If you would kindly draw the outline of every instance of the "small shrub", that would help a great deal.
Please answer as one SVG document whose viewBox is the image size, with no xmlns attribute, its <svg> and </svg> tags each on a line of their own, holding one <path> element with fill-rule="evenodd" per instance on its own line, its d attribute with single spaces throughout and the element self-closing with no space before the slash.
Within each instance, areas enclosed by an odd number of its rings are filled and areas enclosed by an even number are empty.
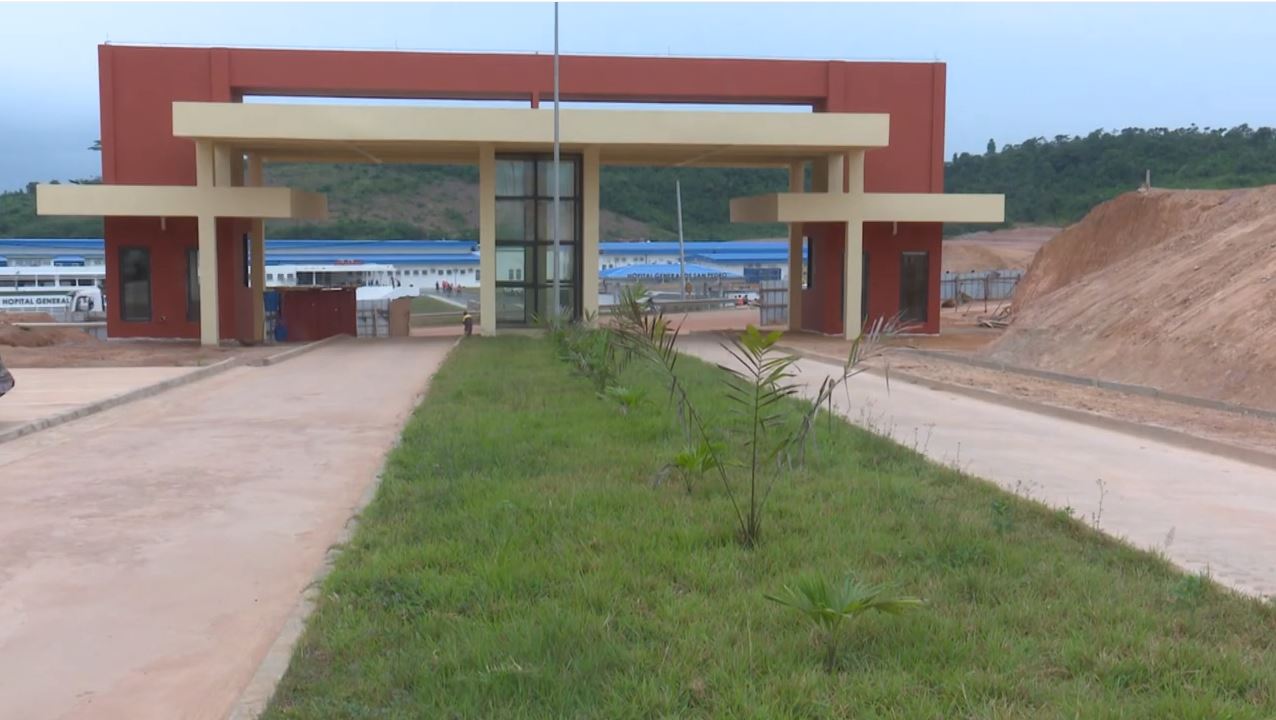
<svg viewBox="0 0 1276 720">
<path fill-rule="evenodd" d="M 780 595 L 764 595 L 767 599 L 798 611 L 804 615 L 815 625 L 825 649 L 824 666 L 829 672 L 835 669 L 840 646 L 842 624 L 870 611 L 874 611 L 899 616 L 924 604 L 919 598 L 891 593 L 885 585 L 866 585 L 849 575 L 838 585 L 830 584 L 824 577 L 802 579 L 793 587 L 785 586 Z"/>
<path fill-rule="evenodd" d="M 722 449 L 720 445 L 702 440 L 699 445 L 683 450 L 676 455 L 672 466 L 683 481 L 687 494 L 692 493 L 694 481 L 710 471 L 716 468 Z"/>
<path fill-rule="evenodd" d="M 626 415 L 640 405 L 645 398 L 645 392 L 638 388 L 630 388 L 612 385 L 606 388 L 598 397 L 616 402 L 622 415 Z"/>
</svg>

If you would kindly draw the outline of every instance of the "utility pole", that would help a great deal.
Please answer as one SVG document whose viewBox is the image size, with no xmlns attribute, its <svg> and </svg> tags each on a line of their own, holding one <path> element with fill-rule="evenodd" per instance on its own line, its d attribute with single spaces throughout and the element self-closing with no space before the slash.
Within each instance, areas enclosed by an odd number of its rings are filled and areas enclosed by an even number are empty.
<svg viewBox="0 0 1276 720">
<path fill-rule="evenodd" d="M 560 104 L 559 81 L 559 3 L 555 1 L 554 6 L 553 106 L 553 215 L 552 223 L 553 241 L 553 317 L 557 320 L 561 319 L 560 264 L 560 138 L 559 115 Z"/>
<path fill-rule="evenodd" d="M 682 210 L 680 186 L 680 179 L 676 179 L 676 196 L 679 246 L 680 270 L 680 295 L 681 299 L 686 300 L 686 287 L 687 283 L 686 276 L 685 244 L 684 239 Z"/>
</svg>

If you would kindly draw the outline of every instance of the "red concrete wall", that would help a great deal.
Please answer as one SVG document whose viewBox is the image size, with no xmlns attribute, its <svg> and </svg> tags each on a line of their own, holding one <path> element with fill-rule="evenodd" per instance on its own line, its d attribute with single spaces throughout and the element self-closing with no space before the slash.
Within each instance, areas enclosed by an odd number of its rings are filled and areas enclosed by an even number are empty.
<svg viewBox="0 0 1276 720">
<path fill-rule="evenodd" d="M 171 136 L 172 101 L 236 101 L 246 94 L 496 99 L 534 99 L 552 92 L 552 59 L 542 55 L 321 51 L 99 46 L 103 177 L 108 184 L 195 184 L 193 143 Z M 865 187 L 870 191 L 942 192 L 945 66 L 939 63 L 860 63 L 804 61 L 568 56 L 561 58 L 561 94 L 566 100 L 705 103 L 767 103 L 808 104 L 820 112 L 885 112 L 891 115 L 890 146 L 867 154 Z M 198 337 L 197 325 L 185 322 L 185 248 L 196 244 L 195 222 L 170 219 L 167 232 L 158 231 L 158 221 L 120 218 L 106 222 L 108 293 L 112 292 L 118 270 L 113 250 L 128 243 L 151 246 L 155 316 L 150 323 L 122 323 L 115 307 L 107 319 L 111 336 Z M 898 310 L 898 252 L 905 241 L 932 253 L 934 311 L 923 330 L 938 331 L 938 269 L 940 265 L 940 227 L 932 223 L 905 228 L 892 239 L 865 231 L 870 254 L 870 312 L 891 315 Z M 241 233 L 248 229 L 245 221 L 219 222 L 221 338 L 246 340 L 251 331 L 251 294 L 243 287 Z M 833 334 L 841 331 L 841 274 L 820 280 L 834 265 L 821 261 L 816 287 L 804 294 L 804 326 Z M 828 246 L 825 257 L 837 255 L 845 233 L 835 224 L 816 232 Z"/>
<path fill-rule="evenodd" d="M 830 63 L 829 96 L 815 109 L 833 112 L 882 112 L 890 114 L 890 146 L 866 153 L 865 188 L 867 192 L 943 192 L 945 86 L 946 70 L 944 64 Z M 869 277 L 868 319 L 893 316 L 899 312 L 899 254 L 905 251 L 929 251 L 931 284 L 926 322 L 912 331 L 935 334 L 939 331 L 939 286 L 942 246 L 942 223 L 900 223 L 894 234 L 890 223 L 867 223 L 864 229 L 864 250 L 868 253 Z M 820 284 L 820 272 L 833 273 L 833 269 L 816 270 L 817 285 L 803 294 L 803 328 L 836 335 L 843 332 L 841 276 Z M 807 224 L 803 232 L 818 234 L 824 243 L 845 244 L 845 225 Z M 845 257 L 840 253 L 825 251 L 825 256 Z"/>
</svg>

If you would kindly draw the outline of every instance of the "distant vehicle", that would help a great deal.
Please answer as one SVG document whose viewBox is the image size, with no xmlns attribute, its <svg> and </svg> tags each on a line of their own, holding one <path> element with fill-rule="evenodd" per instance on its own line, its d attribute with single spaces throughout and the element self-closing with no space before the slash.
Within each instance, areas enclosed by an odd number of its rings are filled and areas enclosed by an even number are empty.
<svg viewBox="0 0 1276 720">
<path fill-rule="evenodd" d="M 47 312 L 62 320 L 84 320 L 104 315 L 105 304 L 101 286 L 104 280 L 105 270 L 100 266 L 73 266 L 44 265 L 32 266 L 0 267 L 0 311 L 23 312 Z"/>
<path fill-rule="evenodd" d="M 5 367 L 1 358 L 0 360 L 0 397 L 2 397 L 14 388 L 16 383 L 11 373 Z"/>
</svg>

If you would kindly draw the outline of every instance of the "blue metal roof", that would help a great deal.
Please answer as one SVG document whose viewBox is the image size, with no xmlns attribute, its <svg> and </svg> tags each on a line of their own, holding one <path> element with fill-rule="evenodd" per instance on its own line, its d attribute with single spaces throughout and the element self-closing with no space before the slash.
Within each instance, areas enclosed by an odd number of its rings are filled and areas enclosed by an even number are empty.
<svg viewBox="0 0 1276 720">
<path fill-rule="evenodd" d="M 704 251 L 711 251 L 723 253 L 750 253 L 783 251 L 787 253 L 788 241 L 686 241 L 685 246 L 688 253 Z M 655 242 L 600 242 L 600 254 L 642 255 L 647 254 L 658 255 L 679 253 L 679 244 L 675 241 L 659 241 Z"/>
<path fill-rule="evenodd" d="M 465 253 L 423 254 L 382 254 L 378 253 L 330 254 L 289 254 L 285 255 L 267 256 L 266 265 L 307 264 L 336 264 L 344 262 L 371 264 L 422 265 L 476 265 L 480 262 L 477 254 Z M 357 270 L 358 264 L 349 266 Z"/>
<path fill-rule="evenodd" d="M 451 250 L 460 252 L 477 250 L 478 241 L 460 240 L 385 240 L 313 239 L 271 239 L 267 237 L 266 248 L 294 250 L 312 248 L 331 248 L 336 246 L 355 247 L 371 250 L 400 253 L 418 251 L 444 251 Z"/>
<path fill-rule="evenodd" d="M 337 260 L 361 259 L 367 262 L 414 264 L 477 263 L 477 242 L 472 240 L 363 240 L 341 239 L 266 239 L 267 264 L 294 263 L 331 263 Z M 685 244 L 687 257 L 715 263 L 751 263 L 782 262 L 788 258 L 788 241 L 689 241 Z M 0 238 L 0 248 L 19 254 L 42 249 L 57 251 L 104 252 L 103 240 L 88 238 Z M 649 256 L 675 258 L 679 253 L 678 243 L 673 241 L 643 242 L 600 242 L 600 256 Z"/>
<path fill-rule="evenodd" d="M 680 275 L 680 268 L 678 264 L 669 263 L 657 264 L 648 263 L 622 266 L 602 271 L 600 277 L 608 279 L 628 279 L 652 277 L 676 277 Z M 736 272 L 689 263 L 685 265 L 687 277 L 703 278 L 708 277 L 714 277 L 741 278 L 743 274 Z"/>
</svg>

